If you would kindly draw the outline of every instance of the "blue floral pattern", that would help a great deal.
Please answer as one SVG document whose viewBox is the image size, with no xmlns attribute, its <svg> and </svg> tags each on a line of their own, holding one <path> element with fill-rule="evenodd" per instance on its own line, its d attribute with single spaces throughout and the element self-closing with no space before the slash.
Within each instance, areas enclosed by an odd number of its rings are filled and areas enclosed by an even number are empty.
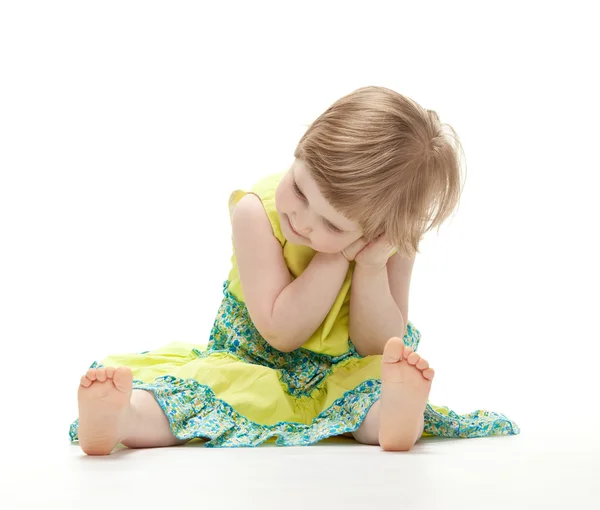
<svg viewBox="0 0 600 510">
<path fill-rule="evenodd" d="M 378 378 L 365 380 L 336 400 L 308 424 L 293 422 L 280 422 L 273 425 L 263 425 L 252 421 L 239 413 L 216 395 L 211 388 L 193 379 L 184 379 L 171 375 L 166 375 L 149 382 L 134 379 L 134 388 L 151 391 L 168 418 L 173 434 L 180 439 L 205 438 L 207 447 L 231 447 L 256 446 L 276 436 L 276 444 L 287 446 L 309 445 L 329 437 L 355 431 L 361 424 L 371 407 L 380 398 L 381 382 Z M 206 350 L 194 350 L 197 357 L 206 358 L 219 353 L 226 353 L 245 363 L 264 366 L 278 371 L 282 385 L 293 398 L 310 398 L 318 393 L 333 370 L 342 363 L 362 359 L 349 340 L 347 353 L 336 357 L 315 353 L 302 348 L 289 353 L 283 353 L 271 347 L 261 336 L 251 320 L 245 304 L 237 300 L 228 290 L 225 281 L 223 298 Z M 519 426 L 501 413 L 481 410 L 461 416 L 446 407 L 432 406 L 428 401 L 424 415 L 424 432 L 430 435 L 465 438 L 519 434 Z M 404 338 L 405 345 L 417 350 L 422 335 L 409 320 Z M 70 426 L 70 439 L 77 441 L 78 419 Z M 101 367 L 100 363 L 94 362 L 90 368 Z"/>
</svg>

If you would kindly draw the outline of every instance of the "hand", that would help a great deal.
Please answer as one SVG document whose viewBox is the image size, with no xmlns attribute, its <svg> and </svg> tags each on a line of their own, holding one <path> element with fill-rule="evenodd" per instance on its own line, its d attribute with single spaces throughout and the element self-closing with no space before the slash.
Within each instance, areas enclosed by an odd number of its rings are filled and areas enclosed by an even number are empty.
<svg viewBox="0 0 600 510">
<path fill-rule="evenodd" d="M 340 252 L 348 261 L 353 261 L 360 251 L 368 244 L 365 239 L 361 237 L 346 248 Z"/>
<path fill-rule="evenodd" d="M 377 268 L 383 268 L 392 254 L 396 251 L 395 247 L 389 244 L 386 235 L 382 235 L 369 243 L 356 254 L 354 258 L 356 264 L 364 267 Z"/>
</svg>

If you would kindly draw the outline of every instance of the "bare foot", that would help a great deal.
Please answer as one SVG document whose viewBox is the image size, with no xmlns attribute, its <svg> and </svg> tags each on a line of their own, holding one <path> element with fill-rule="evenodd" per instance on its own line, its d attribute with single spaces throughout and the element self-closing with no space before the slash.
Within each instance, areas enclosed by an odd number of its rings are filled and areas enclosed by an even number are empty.
<svg viewBox="0 0 600 510">
<path fill-rule="evenodd" d="M 116 445 L 121 441 L 123 424 L 130 406 L 133 376 L 130 367 L 104 367 L 90 370 L 82 377 L 78 392 L 79 414 L 79 427 L 78 431 L 79 443 L 84 452 L 89 455 L 105 455 L 110 454 Z"/>
<path fill-rule="evenodd" d="M 423 417 L 434 374 L 434 369 L 430 368 L 428 362 L 410 348 L 404 345 L 402 339 L 396 337 L 389 339 L 384 349 L 382 365 L 382 380 L 381 405 L 379 427 L 379 443 L 384 450 L 409 450 L 418 439 L 421 433 L 423 424 Z"/>
</svg>

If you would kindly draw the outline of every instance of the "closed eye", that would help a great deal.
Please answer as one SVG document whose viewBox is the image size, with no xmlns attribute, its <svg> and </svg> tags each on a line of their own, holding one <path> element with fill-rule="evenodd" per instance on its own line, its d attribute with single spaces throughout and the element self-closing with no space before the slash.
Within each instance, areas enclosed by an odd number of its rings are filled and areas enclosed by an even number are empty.
<svg viewBox="0 0 600 510">
<path fill-rule="evenodd" d="M 332 224 L 328 221 L 324 219 L 325 220 L 323 220 L 328 228 L 333 232 L 338 233 L 342 233 L 343 231 Z"/>
<path fill-rule="evenodd" d="M 295 181 L 294 180 L 293 187 L 294 191 L 297 196 L 303 200 L 305 200 L 305 196 L 303 195 L 301 191 L 297 185 Z"/>
<path fill-rule="evenodd" d="M 344 231 L 338 228 L 334 225 L 324 218 L 322 218 L 323 221 L 329 230 L 335 233 L 343 233 Z M 293 183 L 293 188 L 294 192 L 301 200 L 306 201 L 306 198 L 301 191 L 297 185 L 297 184 L 294 180 Z"/>
</svg>

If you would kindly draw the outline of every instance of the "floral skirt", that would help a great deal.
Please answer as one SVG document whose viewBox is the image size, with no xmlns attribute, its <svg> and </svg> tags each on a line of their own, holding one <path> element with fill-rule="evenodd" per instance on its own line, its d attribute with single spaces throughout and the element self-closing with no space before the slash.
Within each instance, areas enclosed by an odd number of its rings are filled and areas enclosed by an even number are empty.
<svg viewBox="0 0 600 510">
<path fill-rule="evenodd" d="M 182 440 L 204 438 L 207 447 L 237 447 L 256 446 L 276 436 L 276 444 L 288 446 L 310 445 L 326 438 L 357 430 L 371 407 L 380 397 L 381 356 L 360 357 L 349 340 L 347 353 L 336 357 L 315 353 L 301 348 L 289 353 L 283 353 L 271 347 L 261 336 L 254 326 L 244 303 L 238 301 L 225 287 L 223 299 L 207 346 L 175 342 L 156 350 L 135 354 L 113 355 L 92 364 L 91 368 L 106 366 L 129 366 L 134 376 L 133 388 L 151 391 L 168 418 L 173 435 Z M 518 425 L 500 413 L 482 410 L 460 415 L 445 407 L 431 405 L 428 401 L 424 414 L 424 436 L 462 437 L 466 438 L 516 434 L 520 432 Z M 421 334 L 409 320 L 403 342 L 417 352 Z M 78 441 L 78 419 L 70 427 L 71 441 Z"/>
</svg>

